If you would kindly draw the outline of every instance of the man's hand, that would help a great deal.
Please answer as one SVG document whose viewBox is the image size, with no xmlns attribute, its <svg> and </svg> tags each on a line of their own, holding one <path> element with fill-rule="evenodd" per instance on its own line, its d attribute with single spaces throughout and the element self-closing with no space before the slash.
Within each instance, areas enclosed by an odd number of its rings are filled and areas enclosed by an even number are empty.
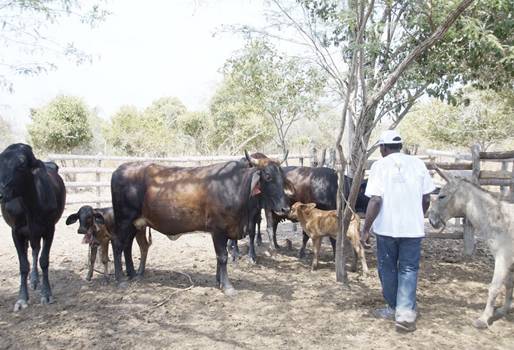
<svg viewBox="0 0 514 350">
<path fill-rule="evenodd" d="M 370 230 L 368 229 L 363 229 L 361 233 L 361 244 L 363 245 L 364 249 L 368 249 L 372 247 L 371 246 L 369 242 L 370 234 Z"/>
</svg>

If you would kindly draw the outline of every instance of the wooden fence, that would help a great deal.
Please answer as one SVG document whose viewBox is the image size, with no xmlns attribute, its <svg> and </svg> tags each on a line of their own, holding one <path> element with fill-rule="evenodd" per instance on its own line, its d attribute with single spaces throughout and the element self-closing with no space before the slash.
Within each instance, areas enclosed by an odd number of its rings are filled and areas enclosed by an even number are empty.
<svg viewBox="0 0 514 350">
<path fill-rule="evenodd" d="M 192 166 L 199 166 L 241 159 L 241 156 L 196 156 L 159 158 L 153 157 L 122 157 L 98 155 L 74 155 L 52 154 L 48 156 L 48 160 L 56 162 L 59 166 L 59 172 L 64 178 L 67 191 L 67 198 L 66 205 L 68 206 L 89 204 L 98 207 L 111 205 L 110 186 L 110 179 L 113 171 L 121 164 L 125 162 L 138 161 L 150 161 L 165 165 Z M 288 164 L 293 165 L 299 165 L 303 166 L 313 156 L 309 155 L 292 154 L 287 157 Z M 283 155 L 270 155 L 270 157 L 280 159 Z M 312 159 L 309 165 L 312 165 Z"/>
<path fill-rule="evenodd" d="M 131 161 L 152 161 L 167 165 L 196 166 L 241 159 L 241 156 L 200 156 L 157 158 L 127 157 L 113 157 L 98 155 L 50 155 L 48 159 L 58 163 L 60 167 L 60 172 L 64 177 L 68 195 L 66 206 L 87 204 L 99 206 L 111 206 L 110 185 L 110 178 L 112 173 L 120 163 Z M 514 201 L 514 151 L 500 152 L 481 152 L 479 146 L 475 145 L 471 149 L 471 153 L 461 153 L 433 150 L 428 150 L 422 155 L 417 155 L 427 166 L 432 171 L 434 163 L 442 169 L 454 172 L 461 176 L 469 177 L 471 181 L 484 186 L 495 186 L 500 188 L 500 192 L 495 192 L 499 199 Z M 335 167 L 335 152 L 331 150 L 318 152 L 314 147 L 308 155 L 289 155 L 288 159 L 289 165 L 302 165 Z M 464 254 L 469 255 L 473 254 L 475 247 L 475 237 L 470 224 L 466 222 L 465 218 L 457 218 L 458 222 L 464 219 L 462 229 L 457 228 L 450 232 L 428 232 L 427 236 L 433 238 L 464 239 Z M 370 159 L 367 165 L 368 169 L 376 159 Z M 495 164 L 496 169 L 490 169 L 487 163 Z M 280 155 L 271 155 L 271 157 L 280 158 Z"/>
</svg>

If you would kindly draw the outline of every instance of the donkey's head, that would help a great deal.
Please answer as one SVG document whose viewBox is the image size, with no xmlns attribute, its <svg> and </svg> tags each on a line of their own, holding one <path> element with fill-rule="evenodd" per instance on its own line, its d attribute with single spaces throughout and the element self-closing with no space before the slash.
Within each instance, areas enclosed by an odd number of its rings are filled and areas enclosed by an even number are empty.
<svg viewBox="0 0 514 350">
<path fill-rule="evenodd" d="M 448 219 L 454 217 L 462 215 L 462 211 L 458 202 L 459 197 L 458 193 L 461 186 L 462 179 L 456 178 L 449 174 L 445 173 L 437 167 L 434 167 L 439 174 L 447 183 L 446 185 L 441 188 L 436 201 L 431 204 L 428 216 L 430 224 L 437 229 L 445 225 Z"/>
</svg>

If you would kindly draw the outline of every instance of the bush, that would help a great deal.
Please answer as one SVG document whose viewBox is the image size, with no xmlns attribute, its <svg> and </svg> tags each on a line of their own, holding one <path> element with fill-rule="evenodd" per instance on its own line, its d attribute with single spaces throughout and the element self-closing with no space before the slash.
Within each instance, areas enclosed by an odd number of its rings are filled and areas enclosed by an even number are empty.
<svg viewBox="0 0 514 350">
<path fill-rule="evenodd" d="M 86 105 L 82 99 L 76 97 L 60 95 L 55 98 L 45 106 L 40 108 L 31 110 L 32 123 L 28 125 L 28 131 L 32 145 L 35 149 L 45 152 L 68 153 L 77 148 L 88 148 L 93 137 L 89 120 L 90 113 Z"/>
</svg>

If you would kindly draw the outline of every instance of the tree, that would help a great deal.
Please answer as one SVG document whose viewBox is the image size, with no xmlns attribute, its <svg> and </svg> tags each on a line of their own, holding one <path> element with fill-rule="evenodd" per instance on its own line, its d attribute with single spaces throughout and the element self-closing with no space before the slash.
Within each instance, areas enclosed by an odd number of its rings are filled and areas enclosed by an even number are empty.
<svg viewBox="0 0 514 350">
<path fill-rule="evenodd" d="M 240 154 L 244 148 L 259 148 L 272 139 L 272 128 L 271 121 L 265 117 L 261 108 L 250 98 L 242 92 L 238 81 L 231 78 L 231 76 L 226 76 L 220 87 L 216 91 L 210 102 L 209 112 L 212 119 L 212 131 L 209 137 L 212 148 L 219 152 L 225 151 L 231 154 Z"/>
<path fill-rule="evenodd" d="M 444 61 L 435 62 L 424 58 L 430 48 L 444 36 L 463 12 L 469 7 L 473 0 L 420 2 L 414 1 L 385 1 L 363 0 L 338 1 L 334 0 L 299 0 L 293 4 L 286 0 L 271 0 L 278 12 L 273 18 L 280 31 L 260 30 L 254 31 L 269 37 L 283 38 L 284 26 L 295 31 L 296 37 L 284 40 L 299 42 L 310 49 L 312 59 L 330 76 L 332 88 L 337 91 L 343 104 L 339 130 L 335 145 L 338 151 L 338 162 L 342 165 L 338 171 L 341 187 L 348 156 L 349 174 L 354 177 L 347 203 L 343 200 L 343 187 L 338 190 L 338 212 L 342 229 L 339 233 L 336 255 L 336 280 L 347 283 L 343 251 L 343 233 L 347 230 L 351 212 L 356 200 L 366 160 L 369 154 L 368 145 L 372 131 L 385 118 L 392 120 L 392 127 L 397 126 L 409 110 L 431 84 L 445 84 L 443 79 L 436 81 L 433 75 L 426 74 L 426 64 L 437 65 Z M 343 135 L 347 128 L 349 136 L 349 151 L 345 154 L 342 145 Z M 437 70 L 431 69 L 443 75 L 445 66 Z M 245 28 L 247 33 L 252 29 Z"/>
<path fill-rule="evenodd" d="M 162 97 L 152 102 L 150 106 L 145 109 L 144 113 L 146 116 L 153 117 L 163 120 L 168 127 L 172 128 L 175 124 L 178 117 L 186 113 L 187 109 L 181 101 L 176 97 Z"/>
<path fill-rule="evenodd" d="M 74 43 L 61 43 L 50 37 L 45 33 L 48 26 L 57 23 L 67 17 L 71 17 L 83 23 L 93 26 L 103 20 L 109 13 L 101 7 L 99 1 L 89 1 L 87 5 L 76 0 L 0 0 L 0 21 L 2 29 L 0 33 L 0 42 L 5 51 L 0 59 L 0 88 L 5 88 L 12 92 L 13 86 L 9 76 L 13 74 L 22 74 L 35 75 L 56 68 L 56 61 L 63 56 L 73 59 L 79 64 L 91 59 L 87 54 L 76 47 Z"/>
<path fill-rule="evenodd" d="M 12 128 L 9 122 L 5 120 L 1 115 L 0 117 L 0 152 L 2 151 L 9 145 L 13 142 L 13 133 Z"/>
<path fill-rule="evenodd" d="M 411 143 L 424 143 L 433 146 L 455 146 L 468 148 L 473 144 L 478 143 L 482 150 L 487 150 L 491 145 L 500 143 L 514 136 L 514 96 L 513 92 L 503 93 L 498 93 L 492 90 L 479 90 L 468 87 L 464 89 L 462 95 L 455 98 L 459 103 L 455 106 L 446 104 L 438 100 L 433 99 L 428 102 L 419 104 L 406 118 L 401 127 L 402 133 L 406 135 L 407 141 Z"/>
<path fill-rule="evenodd" d="M 278 52 L 268 42 L 260 40 L 253 40 L 248 42 L 244 49 L 229 60 L 224 67 L 225 76 L 231 84 L 233 90 L 244 103 L 253 106 L 254 111 L 261 113 L 271 121 L 276 133 L 276 142 L 285 154 L 287 148 L 287 137 L 292 125 L 302 118 L 315 118 L 319 113 L 321 107 L 319 100 L 324 91 L 326 79 L 317 68 L 300 59 L 288 57 Z"/>
<path fill-rule="evenodd" d="M 177 130 L 181 137 L 185 138 L 184 142 L 189 145 L 194 144 L 197 153 L 202 154 L 208 154 L 212 150 L 211 146 L 211 135 L 217 134 L 213 131 L 212 120 L 207 112 L 186 112 L 186 113 L 179 115 L 176 121 Z"/>
<path fill-rule="evenodd" d="M 92 140 L 92 134 L 91 127 L 89 123 L 90 112 L 82 99 L 71 96 L 59 95 L 43 107 L 31 110 L 31 116 L 32 122 L 28 126 L 28 131 L 32 144 L 35 148 L 44 152 L 50 152 L 67 153 L 79 147 L 87 148 Z"/>
<path fill-rule="evenodd" d="M 166 156 L 172 148 L 173 136 L 172 130 L 165 124 L 165 120 L 157 116 L 141 113 L 135 106 L 122 106 L 114 115 L 111 119 L 111 122 L 104 132 L 105 138 L 109 145 L 119 152 L 131 156 Z"/>
</svg>

